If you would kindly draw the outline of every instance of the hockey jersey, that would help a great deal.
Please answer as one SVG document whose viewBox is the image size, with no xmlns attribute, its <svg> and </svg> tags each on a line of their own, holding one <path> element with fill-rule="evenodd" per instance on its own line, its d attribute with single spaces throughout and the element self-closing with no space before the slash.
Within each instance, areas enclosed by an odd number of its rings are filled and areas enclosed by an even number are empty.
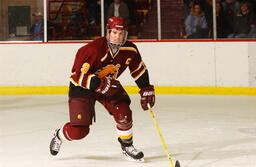
<svg viewBox="0 0 256 167">
<path fill-rule="evenodd" d="M 129 68 L 131 76 L 133 77 L 135 81 L 143 75 L 147 71 L 144 63 L 141 58 L 141 56 L 135 44 L 129 41 L 128 41 L 121 47 L 119 49 L 114 55 L 108 46 L 106 38 L 102 36 L 102 38 L 97 39 L 80 48 L 77 53 L 75 59 L 72 69 L 72 73 L 70 79 L 70 80 L 75 86 L 79 86 L 89 90 L 90 87 L 91 79 L 96 76 L 99 71 L 110 65 L 115 67 L 115 72 L 112 76 L 116 79 L 124 72 L 127 67 Z"/>
</svg>

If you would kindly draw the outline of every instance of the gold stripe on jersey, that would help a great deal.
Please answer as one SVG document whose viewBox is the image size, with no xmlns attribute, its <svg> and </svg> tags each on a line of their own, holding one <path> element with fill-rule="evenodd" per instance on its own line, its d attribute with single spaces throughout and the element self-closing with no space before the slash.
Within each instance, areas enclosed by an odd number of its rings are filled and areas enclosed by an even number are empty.
<svg viewBox="0 0 256 167">
<path fill-rule="evenodd" d="M 70 78 L 71 83 L 75 85 L 76 86 L 78 86 L 78 83 L 73 80 L 73 78 Z"/>
<path fill-rule="evenodd" d="M 112 58 L 116 58 L 114 57 L 119 53 L 120 49 L 118 49 L 114 54 L 113 51 L 110 49 L 109 51 L 112 57 Z"/>
<path fill-rule="evenodd" d="M 87 79 L 86 83 L 86 87 L 85 88 L 89 89 L 90 88 L 91 78 L 95 76 L 94 74 L 90 74 Z"/>
<path fill-rule="evenodd" d="M 84 79 L 84 73 L 81 73 L 78 81 L 78 85 L 82 87 L 83 77 Z"/>
<path fill-rule="evenodd" d="M 102 59 L 101 57 L 101 62 L 102 62 L 107 58 L 108 54 L 108 51 Z"/>
<path fill-rule="evenodd" d="M 139 74 L 133 77 L 136 81 L 139 77 L 140 79 L 140 75 L 141 77 L 142 75 L 146 70 L 146 68 L 144 68 Z"/>
<path fill-rule="evenodd" d="M 144 62 L 142 60 L 139 65 L 135 70 L 131 72 L 131 75 L 141 69 L 142 66 L 144 66 Z"/>
<path fill-rule="evenodd" d="M 136 49 L 132 47 L 122 47 L 118 49 L 121 50 L 125 50 L 132 51 L 137 53 L 137 49 Z"/>
</svg>

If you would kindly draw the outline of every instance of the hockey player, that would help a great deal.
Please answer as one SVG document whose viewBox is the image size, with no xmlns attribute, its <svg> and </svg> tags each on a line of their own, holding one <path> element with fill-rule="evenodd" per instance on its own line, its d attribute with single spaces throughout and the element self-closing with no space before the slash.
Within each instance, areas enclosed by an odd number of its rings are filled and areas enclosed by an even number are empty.
<svg viewBox="0 0 256 167">
<path fill-rule="evenodd" d="M 136 46 L 131 42 L 127 41 L 127 27 L 123 19 L 119 17 L 111 17 L 107 22 L 107 36 L 95 40 L 80 48 L 77 53 L 74 62 L 70 79 L 69 96 L 69 108 L 70 122 L 66 123 L 62 128 L 56 130 L 53 138 L 50 144 L 50 151 L 52 155 L 57 155 L 60 149 L 62 142 L 66 141 L 79 140 L 85 137 L 89 132 L 89 128 L 95 116 L 95 112 L 94 108 L 96 100 L 101 103 L 114 119 L 116 123 L 117 134 L 123 153 L 128 160 L 139 161 L 143 161 L 144 153 L 133 147 L 133 134 L 132 129 L 133 123 L 132 116 L 132 112 L 129 106 L 130 104 L 130 98 L 117 79 L 124 71 L 128 67 L 131 75 L 140 89 L 141 103 L 143 110 L 147 110 L 149 105 L 153 107 L 155 100 L 154 87 L 150 85 L 148 71 L 141 58 L 141 56 Z"/>
</svg>

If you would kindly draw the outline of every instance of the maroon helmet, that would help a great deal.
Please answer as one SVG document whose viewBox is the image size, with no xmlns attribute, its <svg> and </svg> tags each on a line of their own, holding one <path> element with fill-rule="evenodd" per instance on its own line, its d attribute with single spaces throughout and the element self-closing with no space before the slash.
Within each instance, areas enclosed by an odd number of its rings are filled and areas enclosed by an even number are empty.
<svg viewBox="0 0 256 167">
<path fill-rule="evenodd" d="M 127 26 L 124 19 L 120 17 L 114 17 L 116 16 L 109 18 L 107 22 L 107 29 L 113 29 L 126 30 L 127 32 Z"/>
<path fill-rule="evenodd" d="M 108 44 L 112 47 L 118 48 L 125 44 L 126 40 L 127 40 L 128 32 L 128 28 L 126 24 L 124 19 L 120 17 L 114 17 L 116 16 L 112 17 L 108 19 L 106 28 L 107 30 L 107 37 L 106 37 L 108 41 Z M 124 36 L 122 41 L 121 41 L 117 43 L 114 41 L 112 36 L 111 33 L 113 30 L 118 31 L 123 31 Z"/>
</svg>

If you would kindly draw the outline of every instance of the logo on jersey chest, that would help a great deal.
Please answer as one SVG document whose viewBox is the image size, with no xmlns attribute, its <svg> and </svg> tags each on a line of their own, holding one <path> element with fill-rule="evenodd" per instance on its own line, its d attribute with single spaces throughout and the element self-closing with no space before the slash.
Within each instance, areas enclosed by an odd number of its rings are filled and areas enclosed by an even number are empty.
<svg viewBox="0 0 256 167">
<path fill-rule="evenodd" d="M 117 77 L 118 71 L 121 66 L 120 64 L 112 65 L 114 64 L 110 64 L 106 66 L 96 72 L 97 76 L 100 78 L 110 75 L 114 77 Z"/>
</svg>

